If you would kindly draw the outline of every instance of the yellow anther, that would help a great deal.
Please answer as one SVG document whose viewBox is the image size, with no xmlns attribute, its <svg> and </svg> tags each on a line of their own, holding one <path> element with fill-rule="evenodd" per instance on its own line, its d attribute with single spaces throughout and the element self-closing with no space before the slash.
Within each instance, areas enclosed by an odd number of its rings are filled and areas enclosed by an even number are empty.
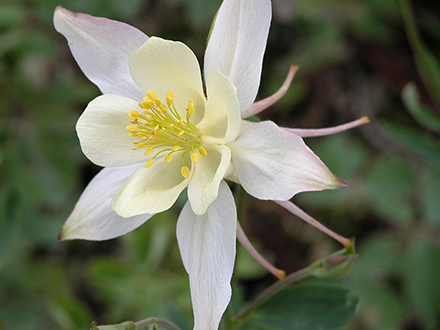
<svg viewBox="0 0 440 330">
<path fill-rule="evenodd" d="M 179 125 L 183 125 L 183 120 L 184 119 L 180 118 L 179 123 Z"/>
<path fill-rule="evenodd" d="M 180 137 L 181 136 L 186 132 L 183 130 L 182 130 L 176 135 Z"/>
<path fill-rule="evenodd" d="M 133 124 L 130 125 L 128 125 L 127 124 L 126 129 L 129 131 L 133 133 L 137 132 L 138 130 L 137 125 Z"/>
<path fill-rule="evenodd" d="M 150 155 L 154 150 L 154 148 L 152 148 L 148 149 L 145 153 L 145 155 Z"/>
<path fill-rule="evenodd" d="M 168 93 L 167 91 L 166 98 L 166 102 L 169 108 L 170 106 L 171 108 L 171 105 L 174 100 L 174 95 L 173 93 L 169 91 Z"/>
<path fill-rule="evenodd" d="M 150 141 L 154 140 L 156 135 L 155 135 L 153 131 L 152 135 L 147 139 Z"/>
<path fill-rule="evenodd" d="M 154 108 L 155 103 L 148 97 L 144 97 L 143 99 L 143 103 L 144 107 L 148 109 L 153 108 Z"/>
<path fill-rule="evenodd" d="M 172 151 L 178 151 L 180 148 L 180 146 L 178 145 L 176 145 L 172 147 Z"/>
<path fill-rule="evenodd" d="M 201 146 L 197 148 L 199 149 L 198 150 L 201 156 L 202 155 L 204 157 L 208 156 L 207 155 L 207 152 L 205 148 Z"/>
<path fill-rule="evenodd" d="M 165 105 L 161 104 L 160 107 L 161 110 L 164 114 L 167 113 L 168 110 Z"/>
<path fill-rule="evenodd" d="M 136 145 L 137 144 L 140 142 L 138 140 L 135 140 L 131 142 Z"/>
<path fill-rule="evenodd" d="M 157 132 L 159 129 L 160 128 L 159 125 L 157 125 L 153 128 L 155 129 L 153 130 Z"/>
<path fill-rule="evenodd" d="M 145 165 L 145 168 L 149 168 L 153 163 L 154 162 L 154 158 L 152 158 L 149 160 L 148 161 Z"/>
<path fill-rule="evenodd" d="M 193 114 L 194 110 L 194 103 L 192 99 L 191 99 L 188 105 L 188 114 L 191 115 Z"/>
<path fill-rule="evenodd" d="M 154 91 L 150 90 L 147 93 L 148 97 L 152 100 L 154 100 L 158 99 L 158 97 L 156 93 Z"/>
<path fill-rule="evenodd" d="M 139 117 L 140 117 L 140 115 L 138 111 L 134 110 L 133 110 L 129 113 L 129 117 L 133 119 L 135 119 Z"/>
<path fill-rule="evenodd" d="M 157 98 L 154 100 L 157 106 L 157 107 L 161 107 L 162 103 L 161 103 L 160 99 Z"/>
<path fill-rule="evenodd" d="M 193 163 L 197 163 L 199 160 L 199 155 L 196 153 L 192 153 L 191 156 L 191 160 Z"/>
<path fill-rule="evenodd" d="M 145 109 L 145 105 L 141 102 L 138 103 L 138 104 L 140 108 Z"/>
<path fill-rule="evenodd" d="M 141 138 L 142 141 L 144 141 L 148 140 L 148 138 L 144 136 L 144 137 Z"/>
<path fill-rule="evenodd" d="M 187 166 L 183 166 L 181 169 L 181 173 L 184 178 L 188 178 L 190 175 L 190 171 L 188 167 Z"/>
<path fill-rule="evenodd" d="M 164 158 L 166 159 L 164 159 L 166 163 L 167 163 L 171 162 L 172 158 L 172 156 L 173 155 L 169 154 Z"/>
</svg>

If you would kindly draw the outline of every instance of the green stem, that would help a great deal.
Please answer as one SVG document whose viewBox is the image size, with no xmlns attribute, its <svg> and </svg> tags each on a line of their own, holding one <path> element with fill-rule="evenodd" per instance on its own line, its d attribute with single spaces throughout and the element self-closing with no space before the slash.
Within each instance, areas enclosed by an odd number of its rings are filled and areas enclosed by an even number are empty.
<svg viewBox="0 0 440 330">
<path fill-rule="evenodd" d="M 440 100 L 438 96 L 439 91 L 436 90 L 436 86 L 435 79 L 432 74 L 431 70 L 426 60 L 425 47 L 423 43 L 418 29 L 413 10 L 410 0 L 400 0 L 400 5 L 406 32 L 410 46 L 414 54 L 415 59 L 418 70 L 422 78 L 437 109 L 440 109 Z"/>
<path fill-rule="evenodd" d="M 135 323 L 136 327 L 137 330 L 146 330 L 155 329 L 152 327 L 157 326 L 166 330 L 181 330 L 178 326 L 171 322 L 167 320 L 159 318 L 154 317 L 150 317 L 150 318 L 145 319 Z"/>
</svg>

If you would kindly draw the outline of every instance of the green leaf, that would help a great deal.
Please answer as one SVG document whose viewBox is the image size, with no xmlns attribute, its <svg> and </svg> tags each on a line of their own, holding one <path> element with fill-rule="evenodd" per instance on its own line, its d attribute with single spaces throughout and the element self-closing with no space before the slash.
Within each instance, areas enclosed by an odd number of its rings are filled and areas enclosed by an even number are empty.
<svg viewBox="0 0 440 330">
<path fill-rule="evenodd" d="M 340 329 L 346 325 L 352 318 L 358 304 L 359 298 L 352 295 L 347 287 L 331 284 L 307 284 L 305 285 L 293 286 L 282 289 L 267 300 L 250 314 L 246 321 L 238 328 L 239 330 L 252 329 L 261 329 L 284 330 L 288 329 L 303 330 L 335 330 Z"/>
<path fill-rule="evenodd" d="M 424 215 L 425 220 L 431 223 L 435 224 L 440 225 L 440 168 L 435 169 L 431 170 L 427 178 L 427 180 L 423 188 L 421 196 L 422 198 L 422 204 Z"/>
<path fill-rule="evenodd" d="M 402 91 L 402 99 L 407 109 L 412 116 L 419 124 L 423 126 L 427 129 L 434 132 L 440 132 L 440 117 L 436 116 L 430 108 L 420 103 L 420 99 L 419 94 L 417 88 L 415 84 L 409 81 Z"/>
<path fill-rule="evenodd" d="M 108 325 L 96 326 L 93 322 L 90 329 L 91 330 L 136 330 L 137 328 L 135 324 L 131 321 L 127 321 L 119 324 Z"/>
<path fill-rule="evenodd" d="M 391 224 L 400 228 L 408 228 L 414 219 L 413 209 L 410 198 L 415 186 L 415 178 L 412 165 L 400 162 L 398 159 L 393 159 L 382 157 L 371 165 L 371 170 L 366 181 L 367 187 L 367 195 L 371 205 L 376 211 L 383 216 L 384 220 L 389 221 Z"/>
<path fill-rule="evenodd" d="M 419 32 L 411 4 L 409 0 L 400 0 L 402 14 L 406 29 L 407 36 L 414 54 L 415 61 L 419 72 L 437 109 L 440 109 L 440 65 L 429 49 L 425 46 Z"/>
<path fill-rule="evenodd" d="M 433 161 L 440 162 L 440 144 L 427 134 L 422 134 L 416 131 L 390 123 L 382 123 L 382 127 L 396 139 L 401 145 L 409 150 L 414 152 L 428 159 Z"/>
<path fill-rule="evenodd" d="M 408 249 L 401 260 L 402 261 L 404 280 L 409 298 L 408 300 L 412 303 L 412 307 L 421 319 L 425 322 L 429 329 L 439 329 L 440 324 L 437 318 L 437 312 L 440 294 L 440 286 L 438 278 L 438 271 L 440 268 L 440 257 L 439 244 L 431 243 L 427 238 L 425 234 L 421 233 L 417 233 L 408 244 Z"/>
</svg>

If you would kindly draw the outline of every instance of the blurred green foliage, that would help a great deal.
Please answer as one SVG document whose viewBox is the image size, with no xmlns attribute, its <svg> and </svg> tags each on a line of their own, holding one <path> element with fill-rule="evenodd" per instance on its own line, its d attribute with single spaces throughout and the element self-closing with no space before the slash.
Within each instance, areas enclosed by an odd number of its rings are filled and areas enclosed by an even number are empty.
<svg viewBox="0 0 440 330">
<path fill-rule="evenodd" d="M 312 215 L 342 235 L 356 238 L 359 256 L 352 274 L 346 279 L 336 281 L 349 286 L 361 299 L 357 315 L 346 329 L 438 329 L 440 316 L 440 239 L 440 174 L 439 113 L 431 86 L 424 84 L 419 61 L 427 61 L 434 76 L 439 76 L 440 27 L 437 0 L 414 2 L 415 19 L 425 55 L 414 52 L 407 39 L 398 0 L 273 0 L 273 22 L 264 64 L 259 97 L 267 96 L 280 86 L 291 63 L 301 68 L 287 96 L 260 116 L 291 127 L 323 127 L 340 124 L 366 114 L 373 120 L 368 126 L 330 137 L 307 139 L 308 143 L 336 175 L 349 182 L 349 187 L 343 190 L 301 194 L 293 199 Z M 58 5 L 77 11 L 124 21 L 138 27 L 146 33 L 186 42 L 202 60 L 207 33 L 220 1 L 190 0 L 111 0 L 107 1 L 65 0 L 5 0 L 0 3 L 0 329 L 61 329 L 70 330 L 89 329 L 92 319 L 101 324 L 143 319 L 150 316 L 167 318 L 185 330 L 192 326 L 188 281 L 181 262 L 174 233 L 179 206 L 149 221 L 145 225 L 124 237 L 106 242 L 57 242 L 57 234 L 84 187 L 98 170 L 82 155 L 75 131 L 75 122 L 84 108 L 99 92 L 82 74 L 76 65 L 63 38 L 54 30 L 52 22 L 53 10 Z M 335 243 L 269 203 L 252 201 L 243 226 L 262 251 L 281 268 L 291 273 L 335 250 Z M 239 248 L 231 310 L 235 312 L 275 280 Z M 313 292 L 300 287 L 301 295 Z M 329 285 L 327 280 L 314 285 Z"/>
</svg>

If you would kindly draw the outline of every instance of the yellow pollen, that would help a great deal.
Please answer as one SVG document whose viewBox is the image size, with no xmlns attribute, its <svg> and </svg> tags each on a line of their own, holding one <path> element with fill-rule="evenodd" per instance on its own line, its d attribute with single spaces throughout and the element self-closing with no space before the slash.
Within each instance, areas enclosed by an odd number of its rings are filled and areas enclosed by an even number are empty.
<svg viewBox="0 0 440 330">
<path fill-rule="evenodd" d="M 197 163 L 199 160 L 199 155 L 196 153 L 192 153 L 191 156 L 191 160 L 193 163 Z"/>
<path fill-rule="evenodd" d="M 171 105 L 174 100 L 174 94 L 171 92 L 167 92 L 166 98 L 166 102 L 168 107 L 171 107 Z"/>
<path fill-rule="evenodd" d="M 193 114 L 194 110 L 194 103 L 192 99 L 191 99 L 188 105 L 188 114 L 191 115 Z"/>
<path fill-rule="evenodd" d="M 191 121 L 191 115 L 197 110 L 192 99 L 188 103 L 188 107 L 185 114 L 184 109 L 176 109 L 174 102 L 176 96 L 171 92 L 166 93 L 166 103 L 162 102 L 154 91 L 148 91 L 146 95 L 139 104 L 139 109 L 130 111 L 128 115 L 131 124 L 126 126 L 129 137 L 139 137 L 133 141 L 134 146 L 133 150 L 145 149 L 144 155 L 151 157 L 144 166 L 147 168 L 151 166 L 156 158 L 164 157 L 164 163 L 170 163 L 176 156 L 181 157 L 182 161 L 181 173 L 184 178 L 189 178 L 190 174 L 190 168 L 184 164 L 186 160 L 190 159 L 193 164 L 200 160 L 200 155 L 206 158 L 207 152 L 202 146 L 202 134 L 198 128 Z"/>
<path fill-rule="evenodd" d="M 129 117 L 133 119 L 135 119 L 139 117 L 140 117 L 140 115 L 138 111 L 134 110 L 133 110 L 129 113 Z"/>
<path fill-rule="evenodd" d="M 148 97 L 152 100 L 154 100 L 158 99 L 158 97 L 156 93 L 154 91 L 150 90 L 147 93 Z"/>
<path fill-rule="evenodd" d="M 204 157 L 208 156 L 207 155 L 207 152 L 205 148 L 201 146 L 197 148 L 199 149 L 198 150 L 201 156 L 202 155 Z"/>
<path fill-rule="evenodd" d="M 152 158 L 149 160 L 148 161 L 145 165 L 145 168 L 149 168 L 153 163 L 154 162 L 154 158 Z"/>
<path fill-rule="evenodd" d="M 155 103 L 149 98 L 148 97 L 144 97 L 142 102 L 144 106 L 146 109 L 150 109 L 154 108 Z"/>
<path fill-rule="evenodd" d="M 129 131 L 133 133 L 138 131 L 138 129 L 137 125 L 133 124 L 130 125 L 128 125 L 127 124 L 126 129 Z"/>
<path fill-rule="evenodd" d="M 187 166 L 183 166 L 181 169 L 181 173 L 184 178 L 188 178 L 190 174 L 190 171 L 188 167 Z"/>
</svg>

